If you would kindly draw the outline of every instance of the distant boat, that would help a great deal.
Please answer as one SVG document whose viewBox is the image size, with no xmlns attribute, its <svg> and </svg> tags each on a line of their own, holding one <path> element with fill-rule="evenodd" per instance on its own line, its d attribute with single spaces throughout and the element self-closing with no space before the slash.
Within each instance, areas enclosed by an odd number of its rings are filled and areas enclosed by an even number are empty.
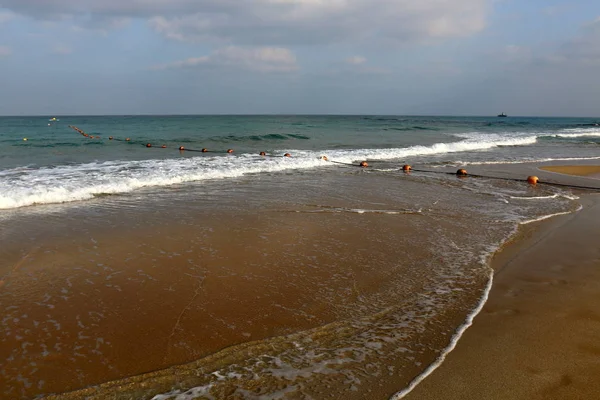
<svg viewBox="0 0 600 400">
<path fill-rule="evenodd" d="M 497 117 L 507 117 L 507 116 L 503 111 L 502 113 L 497 115 Z"/>
</svg>

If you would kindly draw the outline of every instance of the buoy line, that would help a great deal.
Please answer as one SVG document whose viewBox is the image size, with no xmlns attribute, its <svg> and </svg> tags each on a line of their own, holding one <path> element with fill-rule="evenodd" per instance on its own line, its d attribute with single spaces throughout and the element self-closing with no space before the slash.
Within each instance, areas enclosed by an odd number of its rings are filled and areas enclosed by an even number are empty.
<svg viewBox="0 0 600 400">
<path fill-rule="evenodd" d="M 533 186 L 540 184 L 562 187 L 577 189 L 592 190 L 600 190 L 600 187 L 584 186 L 580 185 L 564 184 L 553 182 L 540 181 L 537 176 L 529 176 L 525 179 L 488 176 L 476 174 L 469 174 L 466 169 L 460 167 L 456 172 L 438 171 L 415 169 L 410 165 L 404 164 L 400 169 L 407 174 L 414 172 L 437 174 L 454 175 L 460 178 L 464 178 L 469 177 L 491 179 L 520 182 L 525 182 Z M 210 153 L 233 154 L 235 150 L 229 149 L 222 151 L 207 150 L 207 148 L 197 149 L 190 149 L 180 145 L 177 149 L 181 152 L 188 151 L 193 152 Z M 327 156 L 323 155 L 318 159 L 335 164 L 353 167 L 368 168 L 369 166 L 368 161 L 362 161 L 358 164 L 347 163 L 338 161 L 330 160 Z M 75 126 L 69 125 L 69 127 L 84 136 L 93 139 L 101 139 L 100 135 L 90 135 L 86 133 L 81 129 Z M 267 154 L 264 150 L 258 154 L 263 157 L 290 158 L 292 157 L 291 153 L 287 153 L 280 155 Z M 122 139 L 116 138 L 109 136 L 109 140 L 123 141 Z M 152 143 L 146 143 L 145 148 L 153 148 Z M 132 143 L 128 136 L 124 141 Z M 162 144 L 160 148 L 167 148 L 167 145 Z"/>
</svg>

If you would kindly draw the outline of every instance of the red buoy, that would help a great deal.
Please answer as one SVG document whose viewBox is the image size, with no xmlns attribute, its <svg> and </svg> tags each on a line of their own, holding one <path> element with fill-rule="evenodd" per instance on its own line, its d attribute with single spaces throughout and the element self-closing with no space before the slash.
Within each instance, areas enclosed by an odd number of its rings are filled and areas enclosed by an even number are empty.
<svg viewBox="0 0 600 400">
<path fill-rule="evenodd" d="M 402 170 L 405 172 L 409 172 L 413 169 L 412 168 L 410 165 L 406 164 L 404 166 L 403 164 Z"/>
<path fill-rule="evenodd" d="M 232 153 L 235 151 L 233 149 L 229 149 L 228 148 L 227 153 Z M 204 148 L 203 151 L 205 150 Z"/>
<path fill-rule="evenodd" d="M 146 145 L 147 149 L 148 148 L 152 147 L 152 144 L 148 143 Z"/>
<path fill-rule="evenodd" d="M 459 169 L 458 171 L 457 169 L 456 175 L 459 176 L 466 176 L 468 175 L 466 170 L 464 169 Z"/>
<path fill-rule="evenodd" d="M 266 153 L 263 151 L 262 151 L 258 154 L 261 156 L 266 156 Z"/>
<path fill-rule="evenodd" d="M 185 149 L 185 147 L 184 146 L 180 146 L 179 149 L 180 151 L 184 151 Z"/>
<path fill-rule="evenodd" d="M 167 146 L 166 145 L 162 145 L 161 148 L 166 148 Z"/>
<path fill-rule="evenodd" d="M 368 163 L 365 161 L 361 161 L 363 162 L 360 162 L 359 166 L 364 168 L 368 167 Z"/>
<path fill-rule="evenodd" d="M 528 183 L 532 185 L 536 185 L 537 184 L 539 179 L 538 178 L 537 176 L 528 176 L 527 181 Z"/>
<path fill-rule="evenodd" d="M 284 157 L 291 157 L 291 154 L 290 153 L 286 153 L 285 152 Z"/>
</svg>

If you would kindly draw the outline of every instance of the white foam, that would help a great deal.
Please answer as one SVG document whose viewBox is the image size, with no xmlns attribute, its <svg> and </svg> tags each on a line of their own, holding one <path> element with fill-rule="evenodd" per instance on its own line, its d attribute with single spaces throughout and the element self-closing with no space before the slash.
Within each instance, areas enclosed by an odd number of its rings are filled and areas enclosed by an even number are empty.
<svg viewBox="0 0 600 400">
<path fill-rule="evenodd" d="M 569 129 L 565 129 L 558 133 L 550 135 L 548 136 L 555 137 L 569 138 L 588 137 L 600 137 L 600 128 L 573 128 Z"/>
<path fill-rule="evenodd" d="M 579 206 L 576 210 L 572 211 L 562 212 L 550 214 L 542 216 L 528 220 L 520 222 L 521 225 L 526 225 L 532 223 L 537 222 L 551 218 L 557 216 L 563 215 L 570 214 L 574 212 L 578 212 L 583 208 L 580 204 Z"/>
<path fill-rule="evenodd" d="M 596 156 L 594 157 L 578 157 L 556 158 L 524 158 L 517 160 L 505 160 L 483 161 L 460 161 L 452 162 L 456 165 L 484 165 L 507 164 L 512 164 L 535 163 L 555 161 L 576 161 L 595 160 L 600 159 L 600 156 Z"/>
<path fill-rule="evenodd" d="M 553 194 L 555 195 L 545 196 L 510 196 L 508 197 L 512 199 L 525 200 L 537 200 L 550 199 L 554 199 L 560 196 L 559 194 Z"/>
<path fill-rule="evenodd" d="M 488 149 L 504 145 L 525 145 L 535 143 L 536 137 L 504 137 L 497 135 L 488 135 L 451 143 L 439 143 L 429 146 L 414 146 L 403 148 L 316 151 L 288 150 L 293 154 L 293 158 L 261 158 L 255 155 L 243 154 L 236 156 L 217 156 L 135 161 L 112 161 L 39 168 L 19 168 L 1 171 L 0 178 L 0 209 L 10 209 L 39 204 L 60 203 L 92 199 L 95 195 L 125 193 L 146 187 L 165 186 L 206 180 L 234 178 L 250 174 L 266 173 L 297 169 L 305 169 L 337 165 L 319 159 L 322 154 L 326 153 L 329 159 L 344 163 L 350 163 L 366 159 L 372 160 L 401 159 L 412 156 L 418 156 Z"/>
</svg>

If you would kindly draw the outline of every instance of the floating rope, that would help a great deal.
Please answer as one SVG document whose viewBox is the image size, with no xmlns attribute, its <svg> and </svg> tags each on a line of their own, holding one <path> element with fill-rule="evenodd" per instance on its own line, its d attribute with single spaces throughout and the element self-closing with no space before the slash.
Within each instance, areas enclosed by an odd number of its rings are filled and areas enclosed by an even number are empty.
<svg viewBox="0 0 600 400">
<path fill-rule="evenodd" d="M 532 185 L 541 184 L 563 187 L 579 189 L 594 190 L 600 190 L 600 187 L 587 186 L 568 184 L 564 184 L 553 182 L 544 181 L 540 181 L 537 176 L 528 176 L 527 179 L 522 179 L 502 177 L 498 177 L 475 174 L 468 174 L 466 170 L 462 169 L 457 170 L 456 173 L 449 172 L 443 171 L 433 171 L 427 170 L 413 169 L 408 166 L 410 168 L 404 172 L 408 172 L 411 171 L 438 174 L 455 175 L 459 177 L 469 177 L 491 179 L 519 182 L 526 182 Z"/>
<path fill-rule="evenodd" d="M 540 181 L 537 176 L 529 176 L 525 179 L 489 176 L 476 174 L 470 174 L 464 169 L 459 169 L 455 172 L 425 170 L 411 168 L 413 167 L 405 163 L 400 169 L 406 173 L 416 172 L 436 174 L 453 175 L 462 178 L 469 177 L 501 180 L 519 182 L 526 182 L 531 185 L 542 184 L 567 188 L 591 190 L 600 190 L 600 187 L 578 185 L 568 184 L 564 184 L 553 182 Z M 369 167 L 368 161 L 362 161 L 358 164 L 354 164 L 331 160 L 326 156 L 321 156 L 320 159 L 331 163 L 345 166 L 365 168 Z M 206 148 L 198 149 L 191 149 L 181 146 L 177 149 L 181 152 L 185 151 L 207 153 L 222 153 L 231 154 L 235 152 L 232 148 L 225 151 L 213 151 Z M 95 136 L 88 134 L 81 129 L 75 126 L 69 125 L 68 127 L 79 133 L 83 136 L 93 139 L 100 139 L 101 137 L 97 135 Z M 263 157 L 291 158 L 292 156 L 289 152 L 282 155 L 272 155 L 262 151 L 258 154 Z M 115 138 L 110 135 L 109 140 L 123 141 L 124 139 Z M 150 143 L 146 143 L 145 147 L 150 148 L 154 146 Z M 127 137 L 124 141 L 131 143 L 131 139 Z M 159 148 L 168 148 L 163 143 Z"/>
</svg>

